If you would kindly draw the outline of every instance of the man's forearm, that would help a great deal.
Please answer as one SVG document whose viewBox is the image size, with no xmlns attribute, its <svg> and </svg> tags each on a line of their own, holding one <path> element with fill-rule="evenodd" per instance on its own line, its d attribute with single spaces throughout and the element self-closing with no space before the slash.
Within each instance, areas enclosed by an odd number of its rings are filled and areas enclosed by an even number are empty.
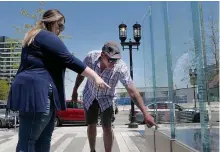
<svg viewBox="0 0 220 152">
<path fill-rule="evenodd" d="M 140 94 L 138 93 L 140 92 L 135 92 L 132 96 L 131 94 L 131 98 L 135 105 L 141 110 L 143 114 L 148 114 L 148 112 L 146 106 L 145 107 L 144 102 Z"/>
<path fill-rule="evenodd" d="M 74 88 L 74 90 L 77 90 L 83 81 L 85 77 L 81 75 L 78 74 L 76 80 Z"/>
<path fill-rule="evenodd" d="M 148 114 L 148 110 L 147 112 L 148 109 L 144 104 L 143 98 L 141 96 L 139 92 L 133 84 L 131 84 L 126 87 L 126 88 L 132 100 L 137 107 L 141 110 L 144 115 Z"/>
</svg>

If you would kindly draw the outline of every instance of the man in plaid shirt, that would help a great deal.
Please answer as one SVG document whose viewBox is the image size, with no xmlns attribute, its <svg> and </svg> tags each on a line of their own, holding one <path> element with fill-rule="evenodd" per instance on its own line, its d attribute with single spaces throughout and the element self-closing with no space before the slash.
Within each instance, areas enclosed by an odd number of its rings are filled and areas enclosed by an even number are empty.
<svg viewBox="0 0 220 152">
<path fill-rule="evenodd" d="M 91 152 L 95 152 L 96 128 L 98 120 L 99 110 L 101 110 L 101 119 L 102 123 L 105 152 L 111 152 L 114 138 L 112 129 L 111 125 L 112 121 L 111 121 L 113 113 L 113 100 L 115 97 L 115 89 L 119 80 L 126 89 L 133 101 L 142 112 L 144 116 L 146 124 L 150 127 L 156 124 L 153 118 L 147 111 L 142 98 L 140 94 L 136 88 L 130 76 L 128 68 L 124 61 L 121 58 L 120 50 L 116 42 L 108 42 L 103 45 L 102 51 L 94 51 L 89 53 L 84 60 L 85 64 L 96 72 L 111 88 L 100 89 L 99 87 L 96 87 L 94 81 L 88 79 L 83 92 L 83 103 L 85 108 L 86 120 L 88 126 L 87 131 Z M 73 89 L 72 100 L 77 102 L 78 95 L 77 90 L 85 78 L 79 74 L 76 79 L 75 85 Z"/>
</svg>

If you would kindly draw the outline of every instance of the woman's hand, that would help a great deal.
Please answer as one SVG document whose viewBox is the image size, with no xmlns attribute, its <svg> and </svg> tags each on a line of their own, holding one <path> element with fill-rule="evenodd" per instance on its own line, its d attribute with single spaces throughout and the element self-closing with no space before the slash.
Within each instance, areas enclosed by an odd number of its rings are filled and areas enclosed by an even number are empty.
<svg viewBox="0 0 220 152">
<path fill-rule="evenodd" d="M 107 84 L 106 84 L 102 78 L 94 71 L 90 68 L 89 67 L 85 67 L 87 68 L 80 74 L 83 76 L 88 77 L 86 78 L 94 80 L 97 87 L 98 88 L 104 89 L 105 88 L 112 88 Z"/>
<path fill-rule="evenodd" d="M 107 84 L 106 84 L 102 78 L 98 76 L 96 77 L 95 77 L 94 81 L 95 79 L 95 83 L 98 89 L 99 88 L 103 89 L 106 88 L 112 88 Z"/>
</svg>

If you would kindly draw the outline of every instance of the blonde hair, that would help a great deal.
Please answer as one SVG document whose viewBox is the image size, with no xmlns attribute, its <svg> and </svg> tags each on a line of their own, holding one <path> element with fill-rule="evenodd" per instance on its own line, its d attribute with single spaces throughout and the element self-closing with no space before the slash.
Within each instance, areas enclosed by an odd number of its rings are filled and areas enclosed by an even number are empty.
<svg viewBox="0 0 220 152">
<path fill-rule="evenodd" d="M 42 19 L 38 22 L 37 23 L 32 29 L 25 34 L 22 44 L 22 47 L 29 46 L 33 41 L 36 35 L 42 30 L 46 30 L 50 31 L 51 30 L 50 27 L 51 29 L 51 24 L 62 19 L 64 19 L 64 23 L 65 21 L 65 17 L 56 9 L 51 9 L 53 10 L 49 10 L 44 13 Z"/>
</svg>

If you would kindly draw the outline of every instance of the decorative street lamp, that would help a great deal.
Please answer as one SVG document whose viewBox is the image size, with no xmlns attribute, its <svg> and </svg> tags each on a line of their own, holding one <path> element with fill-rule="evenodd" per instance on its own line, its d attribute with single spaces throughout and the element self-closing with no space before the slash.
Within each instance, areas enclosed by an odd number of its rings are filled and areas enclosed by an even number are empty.
<svg viewBox="0 0 220 152">
<path fill-rule="evenodd" d="M 127 37 L 127 26 L 126 25 L 122 23 L 122 24 L 119 25 L 119 37 L 121 41 L 121 43 L 124 43 Z"/>
<path fill-rule="evenodd" d="M 132 49 L 137 49 L 138 51 L 139 44 L 140 46 L 141 34 L 141 25 L 137 23 L 133 25 L 133 37 L 135 41 L 131 41 L 131 39 L 130 38 L 128 42 L 126 42 L 127 36 L 127 26 L 123 23 L 119 25 L 119 38 L 121 41 L 121 43 L 123 50 L 128 49 L 129 49 L 130 63 L 130 74 L 133 81 L 133 66 L 132 53 Z M 130 123 L 128 127 L 131 128 L 138 128 L 138 124 L 135 121 L 136 117 L 135 119 L 134 106 L 134 104 L 131 100 L 131 108 Z M 124 46 L 128 46 L 127 48 Z M 135 48 L 132 47 L 135 46 Z"/>
<path fill-rule="evenodd" d="M 190 80 L 190 84 L 193 86 L 194 90 L 194 108 L 196 108 L 196 95 L 195 91 L 196 87 L 195 87 L 197 84 L 197 69 L 192 70 L 190 67 L 189 72 Z"/>
</svg>

